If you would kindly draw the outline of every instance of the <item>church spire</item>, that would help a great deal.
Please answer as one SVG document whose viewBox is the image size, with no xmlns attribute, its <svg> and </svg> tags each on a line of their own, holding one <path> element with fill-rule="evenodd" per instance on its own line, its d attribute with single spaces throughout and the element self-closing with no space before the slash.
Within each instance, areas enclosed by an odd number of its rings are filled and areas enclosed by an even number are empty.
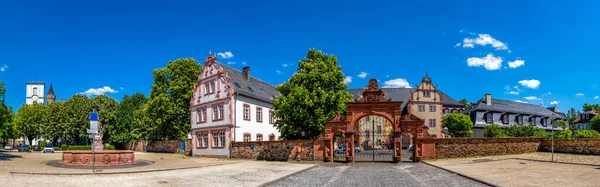
<svg viewBox="0 0 600 187">
<path fill-rule="evenodd" d="M 47 94 L 46 97 L 47 103 L 46 101 L 47 105 L 48 105 L 55 102 L 56 97 L 54 93 L 52 83 L 51 83 Z"/>
</svg>

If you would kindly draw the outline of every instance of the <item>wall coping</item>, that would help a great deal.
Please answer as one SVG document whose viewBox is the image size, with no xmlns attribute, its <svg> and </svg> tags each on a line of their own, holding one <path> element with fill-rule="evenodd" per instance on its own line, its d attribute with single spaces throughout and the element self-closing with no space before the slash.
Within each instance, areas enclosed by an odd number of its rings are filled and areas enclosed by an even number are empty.
<svg viewBox="0 0 600 187">
<path fill-rule="evenodd" d="M 313 140 L 278 140 L 274 141 L 257 141 L 239 142 L 232 142 L 232 146 L 234 144 L 242 145 L 246 144 L 263 143 L 311 143 L 315 141 Z"/>
</svg>

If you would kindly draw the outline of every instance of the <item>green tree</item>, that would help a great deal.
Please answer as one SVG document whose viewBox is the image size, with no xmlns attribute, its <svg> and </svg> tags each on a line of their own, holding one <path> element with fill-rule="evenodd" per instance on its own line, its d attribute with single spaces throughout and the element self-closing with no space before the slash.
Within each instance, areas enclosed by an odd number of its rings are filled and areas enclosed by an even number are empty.
<svg viewBox="0 0 600 187">
<path fill-rule="evenodd" d="M 600 133 L 600 116 L 594 116 L 590 121 L 591 129 L 594 130 L 599 131 Z"/>
<path fill-rule="evenodd" d="M 559 127 L 563 130 L 566 130 L 567 129 L 566 122 L 563 120 L 557 120 L 554 125 L 555 127 Z"/>
<path fill-rule="evenodd" d="M 574 122 L 578 116 L 579 116 L 581 112 L 576 110 L 577 109 L 571 108 L 567 111 L 567 118 L 569 119 L 567 119 L 569 123 L 569 129 L 574 129 Z"/>
<path fill-rule="evenodd" d="M 29 145 L 33 145 L 32 143 L 33 139 L 41 135 L 43 125 L 44 121 L 43 117 L 45 114 L 45 108 L 43 104 L 37 103 L 33 103 L 35 104 L 27 105 L 25 104 L 20 107 L 15 117 L 15 123 L 16 127 L 23 135 L 29 141 Z"/>
<path fill-rule="evenodd" d="M 506 137 L 509 135 L 506 135 L 505 131 L 499 125 L 495 124 L 488 124 L 485 128 L 485 137 L 498 137 L 498 138 L 502 137 Z"/>
<path fill-rule="evenodd" d="M 512 125 L 506 128 L 505 129 L 507 135 L 513 137 L 533 137 L 546 138 L 550 135 L 543 129 L 537 127 L 532 123 L 528 124 L 530 125 Z"/>
<path fill-rule="evenodd" d="M 90 124 L 89 119 L 90 112 L 92 112 L 92 107 L 91 100 L 87 97 L 80 94 L 76 94 L 67 100 L 64 104 L 68 118 L 68 120 L 64 130 L 71 139 L 73 139 L 75 144 L 81 144 L 83 140 L 87 139 L 88 135 L 86 129 L 88 129 Z"/>
<path fill-rule="evenodd" d="M 461 113 L 450 113 L 452 114 L 447 114 L 442 120 L 442 126 L 448 128 L 448 130 L 449 134 L 453 137 L 471 137 L 473 132 L 472 133 L 473 123 L 468 115 Z"/>
<path fill-rule="evenodd" d="M 154 70 L 154 80 L 148 101 L 149 107 L 145 108 L 147 117 L 142 118 L 149 120 L 148 128 L 149 132 L 148 137 L 153 140 L 162 139 L 185 139 L 190 132 L 191 125 L 190 120 L 189 102 L 193 96 L 192 89 L 196 86 L 198 76 L 202 70 L 202 66 L 191 57 L 168 62 L 167 67 Z"/>
<path fill-rule="evenodd" d="M 68 119 L 68 115 L 63 102 L 55 102 L 47 105 L 45 114 L 43 117 L 44 121 L 44 125 L 42 127 L 43 130 L 42 135 L 46 140 L 51 140 L 54 145 L 58 147 L 57 140 L 66 138 L 67 132 L 64 130 L 69 128 L 67 127 Z"/>
<path fill-rule="evenodd" d="M 92 98 L 91 101 L 92 109 L 96 110 L 98 114 L 100 125 L 102 126 L 103 140 L 104 143 L 111 143 L 116 142 L 112 137 L 119 133 L 115 129 L 117 122 L 117 108 L 119 104 L 118 101 L 111 97 L 104 95 L 100 95 Z"/>
<path fill-rule="evenodd" d="M 464 105 L 465 109 L 469 107 L 471 105 L 469 105 L 467 100 L 465 99 L 467 98 L 464 98 L 458 101 L 458 102 Z"/>
<path fill-rule="evenodd" d="M 12 107 L 0 106 L 0 114 L 3 121 L 0 130 L 0 136 L 2 139 L 1 141 L 5 143 L 10 139 L 14 139 L 18 138 L 20 133 L 19 133 L 14 124 L 14 115 L 12 111 Z"/>
<path fill-rule="evenodd" d="M 345 75 L 342 72 L 342 67 L 337 65 L 338 61 L 336 56 L 325 54 L 320 51 L 313 49 L 309 49 L 306 57 L 298 62 L 298 71 L 285 83 L 275 88 L 282 94 L 273 100 L 273 106 L 277 120 L 275 126 L 280 131 L 282 139 L 310 139 L 319 135 L 324 128 L 325 121 L 330 118 L 345 111 L 346 107 L 345 102 L 350 102 L 354 98 L 346 91 L 347 86 L 344 82 Z"/>
<path fill-rule="evenodd" d="M 582 108 L 583 108 L 583 111 L 590 111 L 594 110 L 596 111 L 600 111 L 600 105 L 598 104 L 589 104 L 585 103 Z"/>
<path fill-rule="evenodd" d="M 137 93 L 130 96 L 129 95 L 125 95 L 118 106 L 117 111 L 117 124 L 115 127 L 115 134 L 112 135 L 112 142 L 120 142 L 124 144 L 128 143 L 130 141 L 138 141 L 140 137 L 135 135 L 136 133 L 140 133 L 140 129 L 134 129 L 137 127 L 134 125 L 135 119 L 134 120 L 135 112 L 139 110 L 147 102 L 147 98 L 141 93 Z"/>
<path fill-rule="evenodd" d="M 561 130 L 557 131 L 554 131 L 554 138 L 557 139 L 571 139 L 572 135 L 572 131 L 568 130 Z"/>
</svg>

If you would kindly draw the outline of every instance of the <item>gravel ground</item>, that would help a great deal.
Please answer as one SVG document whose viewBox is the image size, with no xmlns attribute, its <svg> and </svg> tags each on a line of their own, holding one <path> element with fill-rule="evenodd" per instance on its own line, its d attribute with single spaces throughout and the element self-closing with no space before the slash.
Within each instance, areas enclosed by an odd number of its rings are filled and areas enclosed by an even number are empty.
<svg viewBox="0 0 600 187">
<path fill-rule="evenodd" d="M 288 177 L 270 186 L 296 186 L 300 187 L 309 186 L 412 186 L 481 186 L 485 185 L 433 167 L 420 163 L 404 163 L 401 165 L 386 163 L 358 163 L 351 165 L 340 165 L 330 166 L 322 165 L 299 174 Z"/>
<path fill-rule="evenodd" d="M 61 176 L 52 176 L 12 175 L 8 174 L 0 175 L 1 186 L 19 187 L 22 186 L 47 186 L 54 187 L 74 186 L 96 187 L 117 186 L 121 187 L 140 186 L 146 187 L 147 186 L 258 186 L 267 182 L 271 181 L 315 165 L 309 164 L 296 164 L 280 162 L 243 161 L 238 163 L 192 169 L 187 169 L 170 171 L 111 175 Z"/>
</svg>

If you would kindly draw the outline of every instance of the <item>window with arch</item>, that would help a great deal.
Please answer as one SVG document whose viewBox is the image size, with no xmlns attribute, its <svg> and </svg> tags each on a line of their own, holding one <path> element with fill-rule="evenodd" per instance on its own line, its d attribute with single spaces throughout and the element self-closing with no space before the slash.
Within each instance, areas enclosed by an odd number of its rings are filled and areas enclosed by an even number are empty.
<svg viewBox="0 0 600 187">
<path fill-rule="evenodd" d="M 261 122 L 263 121 L 262 118 L 262 108 L 260 107 L 256 107 L 256 120 L 257 122 Z"/>
<path fill-rule="evenodd" d="M 263 139 L 263 135 L 259 133 L 259 134 L 256 135 L 256 141 L 262 141 Z"/>
<path fill-rule="evenodd" d="M 244 104 L 243 107 L 243 119 L 249 121 L 250 121 L 250 105 L 246 104 Z"/>
<path fill-rule="evenodd" d="M 274 124 L 275 122 L 274 116 L 274 112 L 273 111 L 269 111 L 269 122 L 270 124 Z"/>
<path fill-rule="evenodd" d="M 275 141 L 276 139 L 275 134 L 271 133 L 269 136 L 269 141 Z"/>
</svg>

